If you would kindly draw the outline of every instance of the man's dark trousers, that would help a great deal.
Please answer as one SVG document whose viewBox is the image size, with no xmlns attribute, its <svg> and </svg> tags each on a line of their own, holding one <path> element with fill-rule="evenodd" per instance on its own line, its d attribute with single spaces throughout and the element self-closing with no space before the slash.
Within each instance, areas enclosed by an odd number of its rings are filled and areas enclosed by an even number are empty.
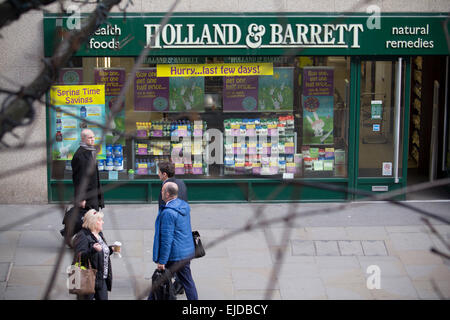
<svg viewBox="0 0 450 320">
<path fill-rule="evenodd" d="M 194 281 L 192 277 L 190 266 L 190 260 L 186 260 L 182 261 L 168 261 L 165 267 L 170 269 L 171 267 L 178 268 L 180 264 L 185 264 L 181 268 L 176 271 L 177 278 L 181 283 L 185 290 L 187 300 L 198 300 L 198 296 L 196 288 Z"/>
</svg>

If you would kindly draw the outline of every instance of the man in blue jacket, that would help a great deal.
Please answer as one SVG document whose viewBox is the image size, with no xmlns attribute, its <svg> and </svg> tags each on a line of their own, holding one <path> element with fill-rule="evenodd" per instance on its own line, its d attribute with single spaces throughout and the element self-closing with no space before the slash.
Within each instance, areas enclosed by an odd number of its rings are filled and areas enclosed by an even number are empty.
<svg viewBox="0 0 450 320">
<path fill-rule="evenodd" d="M 177 198 L 178 194 L 178 187 L 176 183 L 172 182 L 167 182 L 163 185 L 162 192 L 162 197 L 165 205 L 160 208 L 155 223 L 155 232 L 153 248 L 153 261 L 157 264 L 157 268 L 163 270 L 166 268 L 172 269 L 176 269 L 177 276 L 184 288 L 188 300 L 198 300 L 198 296 L 195 284 L 191 274 L 190 261 L 194 256 L 195 252 L 190 220 L 190 208 L 187 202 Z M 152 294 L 150 293 L 149 299 L 152 299 Z"/>
</svg>

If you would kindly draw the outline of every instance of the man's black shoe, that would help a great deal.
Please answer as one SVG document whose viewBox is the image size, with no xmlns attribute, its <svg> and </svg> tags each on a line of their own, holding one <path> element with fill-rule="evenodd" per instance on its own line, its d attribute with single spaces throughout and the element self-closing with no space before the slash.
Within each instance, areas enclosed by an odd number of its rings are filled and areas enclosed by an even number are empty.
<svg viewBox="0 0 450 320">
<path fill-rule="evenodd" d="M 185 294 L 183 293 L 185 292 L 183 287 L 178 279 L 175 279 L 173 286 L 174 284 L 174 290 L 177 295 Z"/>
</svg>

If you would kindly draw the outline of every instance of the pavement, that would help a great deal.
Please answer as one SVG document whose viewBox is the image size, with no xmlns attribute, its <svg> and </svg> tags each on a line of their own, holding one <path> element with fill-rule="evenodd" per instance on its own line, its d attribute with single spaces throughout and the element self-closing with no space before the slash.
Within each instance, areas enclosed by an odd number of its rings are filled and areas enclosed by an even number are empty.
<svg viewBox="0 0 450 320">
<path fill-rule="evenodd" d="M 200 300 L 248 300 L 271 299 L 281 300 L 322 299 L 360 299 L 365 300 L 388 299 L 450 299 L 450 261 L 430 251 L 433 247 L 449 255 L 449 250 L 438 237 L 450 243 L 450 226 L 436 219 L 429 219 L 439 234 L 433 233 L 420 218 L 419 214 L 411 209 L 385 202 L 354 202 L 350 203 L 191 204 L 192 229 L 200 232 L 207 256 L 192 261 L 191 266 Z M 58 205 L 0 205 L 0 299 L 38 300 L 42 299 L 54 269 L 62 242 L 60 235 L 62 212 Z M 112 257 L 113 288 L 109 295 L 110 300 L 135 300 L 144 296 L 151 283 L 151 276 L 156 266 L 152 261 L 153 236 L 157 205 L 106 205 L 104 233 L 108 242 L 122 241 L 122 258 Z M 72 300 L 75 296 L 68 294 L 66 269 L 72 261 L 72 250 L 66 247 L 49 299 Z M 450 220 L 450 202 L 446 200 L 434 201 L 406 201 L 401 204 L 426 211 Z M 263 220 L 275 220 L 244 230 L 246 226 Z M 295 220 L 282 220 L 286 215 L 293 212 L 297 213 Z M 179 295 L 180 300 L 186 299 L 185 295 Z"/>
</svg>

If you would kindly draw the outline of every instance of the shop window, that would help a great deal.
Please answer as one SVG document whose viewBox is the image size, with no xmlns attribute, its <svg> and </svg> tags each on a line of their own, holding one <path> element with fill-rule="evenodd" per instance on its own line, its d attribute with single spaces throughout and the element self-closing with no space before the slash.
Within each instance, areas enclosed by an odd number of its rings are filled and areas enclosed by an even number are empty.
<svg viewBox="0 0 450 320">
<path fill-rule="evenodd" d="M 349 85 L 350 81 L 350 59 L 346 57 L 149 57 L 139 69 L 112 122 L 113 131 L 103 133 L 101 127 L 95 125 L 96 119 L 105 124 L 134 66 L 136 57 L 84 57 L 74 59 L 71 67 L 61 71 L 58 85 L 80 84 L 85 85 L 105 84 L 105 107 L 103 112 L 92 112 L 92 107 L 80 105 L 72 106 L 57 106 L 51 110 L 52 161 L 51 170 L 53 179 L 71 179 L 70 159 L 78 146 L 82 127 L 90 127 L 96 134 L 98 143 L 102 145 L 98 158 L 101 179 L 157 179 L 158 165 L 161 161 L 172 161 L 175 165 L 176 175 L 182 178 L 210 178 L 275 177 L 282 175 L 299 178 L 306 177 L 347 177 Z M 269 62 L 273 64 L 273 75 L 249 76 L 156 77 L 157 64 L 222 64 Z M 75 119 L 65 111 L 70 111 L 79 116 Z M 83 116 L 92 121 L 83 122 Z"/>
</svg>

